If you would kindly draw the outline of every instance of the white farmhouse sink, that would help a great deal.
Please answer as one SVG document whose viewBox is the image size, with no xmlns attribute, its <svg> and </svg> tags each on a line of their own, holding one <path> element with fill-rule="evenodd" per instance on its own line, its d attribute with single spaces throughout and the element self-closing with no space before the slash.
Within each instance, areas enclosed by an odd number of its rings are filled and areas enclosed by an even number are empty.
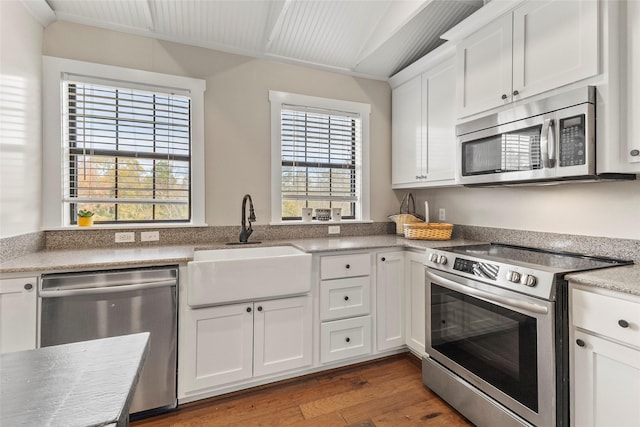
<svg viewBox="0 0 640 427">
<path fill-rule="evenodd" d="M 236 248 L 213 250 L 197 250 L 194 254 L 194 260 L 188 263 L 187 301 L 190 306 L 200 306 L 297 294 L 308 292 L 311 287 L 311 255 L 290 246 L 274 246 L 272 247 Z"/>
</svg>

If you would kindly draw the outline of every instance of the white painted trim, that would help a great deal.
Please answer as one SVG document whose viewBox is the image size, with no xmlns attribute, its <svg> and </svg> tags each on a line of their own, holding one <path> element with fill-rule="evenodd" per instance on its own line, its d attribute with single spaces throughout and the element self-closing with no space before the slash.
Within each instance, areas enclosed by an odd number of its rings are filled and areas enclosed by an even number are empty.
<svg viewBox="0 0 640 427">
<path fill-rule="evenodd" d="M 479 9 L 474 13 L 452 28 L 440 36 L 440 38 L 446 40 L 454 42 L 458 42 L 470 35 L 474 32 L 484 27 L 504 14 L 509 13 L 526 0 L 492 0 Z"/>
<path fill-rule="evenodd" d="M 204 92 L 206 88 L 206 81 L 198 79 L 85 62 L 47 56 L 43 56 L 43 164 L 42 229 L 57 229 L 61 227 L 69 226 L 68 212 L 62 206 L 63 179 L 61 167 L 63 156 L 61 119 L 62 115 L 62 74 L 68 73 L 133 83 L 138 82 L 147 88 L 151 85 L 180 88 L 190 92 L 192 112 L 192 160 L 191 169 L 192 173 L 191 192 L 191 222 L 182 226 L 190 226 L 205 224 L 204 135 Z M 133 223 L 126 227 L 137 227 Z M 154 223 L 156 227 L 163 223 Z"/>
<path fill-rule="evenodd" d="M 359 206 L 359 210 L 356 214 L 356 222 L 370 222 L 370 179 L 369 156 L 369 127 L 371 108 L 370 104 L 289 93 L 269 90 L 269 99 L 271 106 L 271 224 L 282 224 L 281 195 L 281 141 L 280 116 L 283 104 L 299 105 L 323 109 L 343 111 L 359 113 L 361 120 L 362 131 L 361 162 L 360 169 L 361 182 Z"/>
<path fill-rule="evenodd" d="M 51 8 L 48 3 L 44 0 L 21 0 L 22 3 L 29 12 L 38 22 L 43 28 L 45 28 L 57 19 L 55 12 Z"/>
</svg>

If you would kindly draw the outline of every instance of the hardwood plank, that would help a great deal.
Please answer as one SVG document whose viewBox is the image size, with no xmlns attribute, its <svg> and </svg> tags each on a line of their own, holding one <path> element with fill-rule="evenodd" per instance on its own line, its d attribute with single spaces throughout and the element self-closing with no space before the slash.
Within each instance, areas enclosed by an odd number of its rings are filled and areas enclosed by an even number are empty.
<svg viewBox="0 0 640 427">
<path fill-rule="evenodd" d="M 184 405 L 174 412 L 131 423 L 131 427 L 214 427 L 218 426 L 349 427 L 436 426 L 467 427 L 472 425 L 437 396 L 422 385 L 420 366 L 412 355 L 399 355 L 377 361 L 315 374 L 249 390 L 234 393 Z"/>
</svg>

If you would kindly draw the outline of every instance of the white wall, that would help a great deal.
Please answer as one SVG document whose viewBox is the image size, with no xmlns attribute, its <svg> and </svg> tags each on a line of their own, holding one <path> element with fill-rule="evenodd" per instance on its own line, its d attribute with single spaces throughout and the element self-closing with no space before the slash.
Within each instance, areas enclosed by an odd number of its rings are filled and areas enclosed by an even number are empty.
<svg viewBox="0 0 640 427">
<path fill-rule="evenodd" d="M 360 102 L 371 104 L 370 152 L 371 170 L 371 218 L 376 221 L 385 221 L 390 207 L 398 203 L 390 186 L 391 92 L 387 82 L 365 79 L 298 66 L 278 63 L 168 42 L 69 23 L 57 22 L 47 26 L 44 35 L 44 54 L 53 56 L 206 79 L 207 85 L 205 96 L 206 219 L 208 225 L 239 225 L 242 196 L 246 193 L 251 193 L 255 205 L 258 224 L 267 224 L 270 219 L 270 117 L 268 90 L 274 90 Z"/>
<path fill-rule="evenodd" d="M 631 182 L 581 183 L 550 186 L 506 187 L 496 188 L 459 188 L 423 190 L 416 193 L 416 200 L 424 211 L 424 200 L 428 200 L 431 218 L 437 220 L 438 208 L 446 208 L 446 222 L 458 224 L 535 231 L 628 239 L 640 239 L 640 180 Z"/>
<path fill-rule="evenodd" d="M 0 238 L 15 236 L 40 231 L 41 163 L 41 63 L 43 31 L 42 27 L 27 11 L 19 0 L 1 0 L 0 5 Z"/>
</svg>

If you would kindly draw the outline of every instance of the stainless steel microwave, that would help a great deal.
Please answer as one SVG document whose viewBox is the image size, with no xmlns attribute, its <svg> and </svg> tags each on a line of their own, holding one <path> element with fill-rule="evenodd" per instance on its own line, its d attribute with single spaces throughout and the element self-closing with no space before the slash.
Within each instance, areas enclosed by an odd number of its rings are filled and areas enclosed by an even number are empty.
<svg viewBox="0 0 640 427">
<path fill-rule="evenodd" d="M 635 179 L 635 174 L 598 174 L 596 168 L 596 122 L 595 87 L 589 86 L 526 104 L 518 105 L 508 110 L 456 125 L 458 182 L 467 186 L 536 183 L 540 182 L 612 179 Z"/>
</svg>

